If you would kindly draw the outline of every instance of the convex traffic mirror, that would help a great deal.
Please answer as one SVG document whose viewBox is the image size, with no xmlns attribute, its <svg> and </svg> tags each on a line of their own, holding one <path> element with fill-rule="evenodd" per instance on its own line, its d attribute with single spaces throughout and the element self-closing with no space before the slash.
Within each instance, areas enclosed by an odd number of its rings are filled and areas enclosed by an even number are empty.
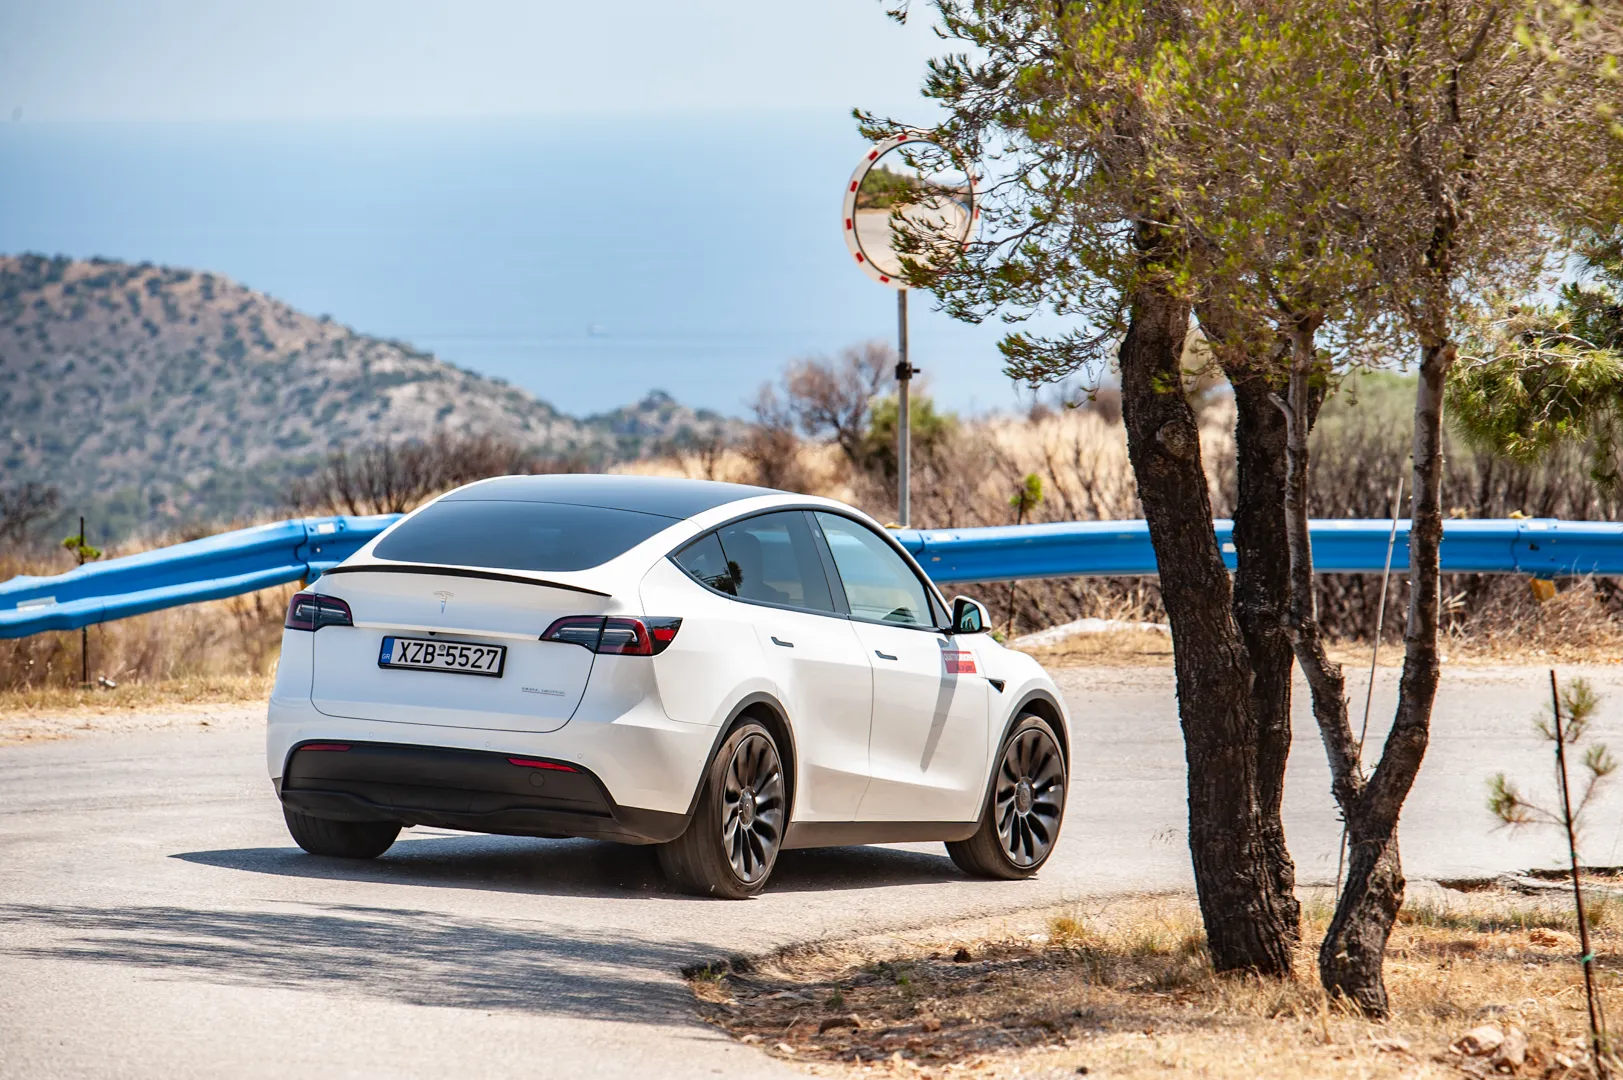
<svg viewBox="0 0 1623 1080">
<path fill-rule="evenodd" d="M 904 258 L 926 267 L 944 265 L 958 255 L 971 238 L 977 215 L 973 177 L 956 163 L 941 146 L 910 136 L 900 136 L 875 145 L 855 170 L 847 186 L 843 209 L 843 224 L 847 245 L 859 265 L 877 282 L 904 290 Z"/>
</svg>

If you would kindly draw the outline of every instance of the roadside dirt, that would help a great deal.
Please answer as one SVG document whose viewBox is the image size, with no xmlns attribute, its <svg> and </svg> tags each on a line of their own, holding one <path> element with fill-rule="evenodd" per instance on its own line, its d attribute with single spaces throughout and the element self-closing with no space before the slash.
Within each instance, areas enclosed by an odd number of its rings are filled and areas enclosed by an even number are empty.
<svg viewBox="0 0 1623 1080">
<path fill-rule="evenodd" d="M 121 733 L 186 729 L 215 729 L 263 724 L 270 685 L 268 677 L 255 677 L 176 680 L 156 683 L 131 683 L 112 688 L 53 688 L 0 693 L 0 746 L 62 739 L 97 733 Z"/>
<path fill-rule="evenodd" d="M 1521 642 L 1508 635 L 1491 639 L 1444 637 L 1440 644 L 1444 663 L 1452 667 L 1545 667 L 1553 665 L 1596 665 L 1613 666 L 1623 663 L 1623 650 L 1603 641 L 1553 642 L 1536 639 Z M 1170 635 L 1151 631 L 1125 630 L 1076 635 L 1055 644 L 1023 649 L 1050 669 L 1099 665 L 1131 667 L 1171 667 L 1173 658 Z M 1348 667 L 1350 671 L 1369 668 L 1372 650 L 1368 642 L 1340 641 L 1329 643 L 1331 659 Z M 1404 660 L 1401 642 L 1385 642 L 1378 656 L 1380 668 L 1400 667 Z"/>
<path fill-rule="evenodd" d="M 1395 1008 L 1391 1021 L 1380 1025 L 1354 1017 L 1327 1000 L 1314 979 L 1314 951 L 1328 921 L 1328 895 L 1308 895 L 1296 978 L 1282 982 L 1214 976 L 1206 959 L 1199 919 L 1192 896 L 1141 896 L 794 949 L 759 960 L 734 959 L 687 972 L 701 1016 L 734 1036 L 819 1076 L 1026 1077 L 1323 1077 L 1587 1076 L 1584 1006 L 1571 910 L 1559 897 L 1531 898 L 1496 890 L 1465 893 L 1416 883 L 1389 948 L 1386 975 Z M 1622 903 L 1598 891 L 1591 917 L 1602 985 L 1610 1005 L 1619 998 Z M 1496 1038 L 1507 1050 L 1472 1052 Z"/>
</svg>

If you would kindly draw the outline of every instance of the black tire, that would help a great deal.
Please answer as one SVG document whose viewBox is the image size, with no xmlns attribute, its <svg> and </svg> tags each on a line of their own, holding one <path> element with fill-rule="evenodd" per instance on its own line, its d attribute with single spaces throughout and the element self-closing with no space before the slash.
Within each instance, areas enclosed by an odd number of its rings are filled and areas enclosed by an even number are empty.
<svg viewBox="0 0 1623 1080">
<path fill-rule="evenodd" d="M 371 859 L 383 854 L 398 836 L 401 826 L 395 822 L 352 822 L 315 817 L 283 805 L 284 817 L 291 836 L 302 849 L 311 854 L 356 859 Z"/>
<path fill-rule="evenodd" d="M 1067 786 L 1065 763 L 1052 727 L 1041 717 L 1031 713 L 1022 714 L 999 750 L 977 832 L 967 840 L 946 843 L 946 848 L 954 863 L 971 876 L 1008 880 L 1027 878 L 1035 875 L 1049 857 L 1057 841 L 1065 809 Z"/>
<path fill-rule="evenodd" d="M 746 899 L 762 892 L 772 872 L 787 827 L 788 801 L 781 756 L 770 732 L 757 721 L 745 720 L 730 732 L 717 751 L 706 772 L 701 794 L 691 821 L 682 836 L 658 847 L 658 858 L 668 882 L 685 893 L 730 899 Z"/>
</svg>

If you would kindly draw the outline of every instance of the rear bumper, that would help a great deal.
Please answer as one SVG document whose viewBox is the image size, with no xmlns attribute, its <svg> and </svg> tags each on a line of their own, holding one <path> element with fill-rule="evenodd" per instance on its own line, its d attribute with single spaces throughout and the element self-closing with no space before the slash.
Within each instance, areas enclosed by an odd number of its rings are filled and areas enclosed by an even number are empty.
<svg viewBox="0 0 1623 1080">
<path fill-rule="evenodd" d="M 567 762 L 593 775 L 615 805 L 686 817 L 721 729 L 669 720 L 656 700 L 643 700 L 623 709 L 592 710 L 554 732 L 512 731 L 463 726 L 439 726 L 327 716 L 316 711 L 310 701 L 289 695 L 270 700 L 266 742 L 267 774 L 275 781 L 282 777 L 293 748 L 310 741 L 400 745 L 478 751 Z"/>
<path fill-rule="evenodd" d="M 348 749 L 304 749 L 305 745 L 333 746 L 326 740 L 294 746 L 275 787 L 284 805 L 323 818 L 356 821 L 387 821 L 508 835 L 585 837 L 637 844 L 668 842 L 680 835 L 688 822 L 685 814 L 619 806 L 596 775 L 578 765 L 549 769 L 513 763 L 518 755 L 452 748 L 370 742 L 343 742 Z"/>
</svg>

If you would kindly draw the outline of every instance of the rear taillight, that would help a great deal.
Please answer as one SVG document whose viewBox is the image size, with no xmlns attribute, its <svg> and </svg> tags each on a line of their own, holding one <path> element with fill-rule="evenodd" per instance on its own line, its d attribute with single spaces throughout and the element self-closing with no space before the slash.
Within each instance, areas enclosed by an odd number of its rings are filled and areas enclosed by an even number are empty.
<svg viewBox="0 0 1623 1080">
<path fill-rule="evenodd" d="M 346 602 L 335 597 L 306 593 L 298 593 L 292 597 L 284 624 L 287 629 L 314 631 L 326 626 L 353 626 L 351 610 Z"/>
<path fill-rule="evenodd" d="M 544 640 L 581 645 L 596 653 L 618 655 L 651 656 L 661 654 L 674 638 L 682 622 L 681 618 L 575 616 L 557 619 L 540 638 Z"/>
</svg>

